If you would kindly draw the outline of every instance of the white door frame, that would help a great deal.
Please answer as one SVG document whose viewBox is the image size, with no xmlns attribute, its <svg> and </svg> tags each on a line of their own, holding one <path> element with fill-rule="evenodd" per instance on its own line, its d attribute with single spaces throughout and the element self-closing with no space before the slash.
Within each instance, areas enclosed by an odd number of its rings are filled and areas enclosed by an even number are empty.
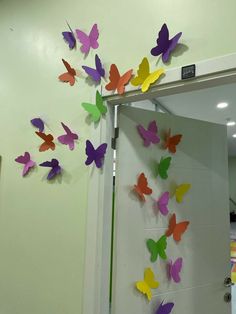
<svg viewBox="0 0 236 314">
<path fill-rule="evenodd" d="M 98 169 L 91 169 L 89 176 L 87 219 L 87 231 L 85 261 L 84 285 L 83 314 L 109 314 L 109 293 L 110 271 L 111 235 L 112 209 L 112 189 L 113 167 L 113 152 L 110 146 L 106 155 L 103 171 L 94 171 Z M 181 80 L 181 68 L 177 68 L 166 71 L 166 75 L 159 85 L 155 85 L 146 93 L 142 93 L 140 89 L 136 89 L 129 86 L 125 95 L 121 96 L 116 94 L 112 95 L 103 92 L 103 95 L 107 101 L 108 113 L 105 120 L 101 121 L 99 127 L 92 131 L 92 139 L 97 145 L 106 141 L 110 145 L 114 130 L 114 105 L 121 104 L 170 95 L 222 85 L 236 82 L 236 53 L 228 55 L 203 61 L 196 63 L 196 78 L 188 80 Z"/>
</svg>

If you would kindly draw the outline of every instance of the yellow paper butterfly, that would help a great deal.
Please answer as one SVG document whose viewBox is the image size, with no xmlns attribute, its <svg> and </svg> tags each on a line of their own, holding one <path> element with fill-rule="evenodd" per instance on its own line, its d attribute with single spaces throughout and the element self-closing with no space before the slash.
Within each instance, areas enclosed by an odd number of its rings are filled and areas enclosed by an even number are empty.
<svg viewBox="0 0 236 314">
<path fill-rule="evenodd" d="M 152 294 L 151 289 L 155 289 L 159 286 L 159 282 L 155 280 L 155 277 L 153 272 L 151 268 L 146 268 L 144 274 L 144 281 L 142 281 L 136 282 L 136 288 L 142 293 L 147 296 L 147 297 L 150 302 L 152 298 Z"/>
<path fill-rule="evenodd" d="M 139 68 L 137 71 L 137 76 L 135 77 L 131 80 L 131 84 L 134 86 L 140 86 L 141 84 L 141 88 L 142 92 L 147 92 L 151 84 L 155 83 L 159 78 L 161 75 L 165 73 L 163 68 L 162 70 L 162 68 L 150 73 L 150 66 L 147 58 L 145 56 L 139 66 Z"/>
<path fill-rule="evenodd" d="M 185 184 L 182 184 L 178 186 L 177 187 L 175 193 L 176 200 L 178 203 L 182 203 L 183 202 L 183 198 L 184 196 L 188 191 L 191 187 L 191 184 L 183 183 Z"/>
</svg>

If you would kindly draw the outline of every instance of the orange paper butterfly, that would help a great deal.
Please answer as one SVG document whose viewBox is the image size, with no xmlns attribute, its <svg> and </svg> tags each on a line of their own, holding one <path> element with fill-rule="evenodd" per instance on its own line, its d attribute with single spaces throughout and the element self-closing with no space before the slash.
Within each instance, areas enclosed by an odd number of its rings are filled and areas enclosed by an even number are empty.
<svg viewBox="0 0 236 314">
<path fill-rule="evenodd" d="M 180 241 L 183 234 L 187 229 L 188 226 L 190 222 L 188 221 L 184 221 L 177 224 L 176 221 L 176 216 L 177 215 L 173 214 L 170 219 L 169 224 L 168 231 L 167 229 L 166 233 L 165 233 L 167 237 L 173 235 L 174 240 L 177 242 L 179 242 Z"/>
<path fill-rule="evenodd" d="M 125 90 L 125 85 L 127 85 L 132 77 L 132 74 L 133 70 L 131 69 L 121 76 L 116 65 L 114 64 L 112 64 L 110 68 L 109 77 L 110 82 L 105 86 L 106 90 L 111 91 L 115 91 L 116 89 L 119 95 L 123 94 Z"/>
<path fill-rule="evenodd" d="M 71 67 L 69 63 L 63 59 L 62 60 L 62 61 L 65 66 L 67 70 L 67 72 L 62 74 L 58 77 L 60 81 L 70 83 L 70 84 L 72 87 L 75 83 L 75 79 L 76 73 L 75 69 Z"/>
<path fill-rule="evenodd" d="M 55 143 L 53 141 L 54 139 L 52 135 L 50 134 L 46 135 L 45 133 L 41 132 L 35 132 L 40 138 L 44 140 L 44 142 L 40 145 L 39 150 L 41 152 L 48 150 L 48 149 L 55 150 Z"/>
<path fill-rule="evenodd" d="M 170 128 L 166 136 L 164 145 L 164 149 L 168 149 L 170 153 L 176 153 L 176 146 L 180 143 L 182 136 L 182 134 L 178 134 L 173 136 L 171 136 L 171 130 Z"/>
<path fill-rule="evenodd" d="M 145 201 L 145 196 L 143 195 L 148 195 L 152 194 L 152 189 L 149 187 L 148 186 L 147 178 L 145 177 L 144 173 L 141 173 L 138 178 L 138 180 L 137 185 L 134 185 L 134 190 L 138 195 L 142 201 Z"/>
</svg>

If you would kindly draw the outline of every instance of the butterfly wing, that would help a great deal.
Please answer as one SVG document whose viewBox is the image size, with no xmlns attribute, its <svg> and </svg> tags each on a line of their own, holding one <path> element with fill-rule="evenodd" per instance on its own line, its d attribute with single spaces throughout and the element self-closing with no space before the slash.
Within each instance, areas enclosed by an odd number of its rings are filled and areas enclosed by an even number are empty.
<svg viewBox="0 0 236 314">
<path fill-rule="evenodd" d="M 63 144 L 66 145 L 68 145 L 70 150 L 73 150 L 74 148 L 74 141 L 78 139 L 78 135 L 74 133 L 72 133 L 68 126 L 67 126 L 63 123 L 61 121 L 62 126 L 64 129 L 66 133 L 65 135 L 62 135 L 58 137 L 58 141 Z"/>
<path fill-rule="evenodd" d="M 167 158 L 162 158 L 160 161 L 159 165 L 158 166 L 158 173 L 162 179 L 166 179 L 168 178 L 168 174 L 167 172 L 170 166 L 171 161 L 171 157 L 165 157 Z"/>
<path fill-rule="evenodd" d="M 66 32 L 62 32 L 63 37 L 66 43 L 68 44 L 70 49 L 73 49 L 74 48 L 76 44 L 76 40 L 73 33 L 69 31 L 64 31 Z"/>
<path fill-rule="evenodd" d="M 95 82 L 100 83 L 101 79 L 101 75 L 100 74 L 96 69 L 86 66 L 82 66 L 82 67 L 84 70 Z"/>
<path fill-rule="evenodd" d="M 132 77 L 132 74 L 133 70 L 131 69 L 121 76 L 118 82 L 117 89 L 118 94 L 121 95 L 125 92 L 125 86 L 128 84 Z"/>
<path fill-rule="evenodd" d="M 107 112 L 107 108 L 104 104 L 103 98 L 102 97 L 100 93 L 99 92 L 98 90 L 96 93 L 96 106 L 101 114 L 106 114 Z"/>
<path fill-rule="evenodd" d="M 88 140 L 86 142 L 86 149 L 85 151 L 87 156 L 87 160 L 85 162 L 86 165 L 89 165 L 95 160 L 96 156 L 96 152 L 92 143 Z"/>
<path fill-rule="evenodd" d="M 138 291 L 145 295 L 146 295 L 146 296 L 150 302 L 152 298 L 152 294 L 151 290 L 145 281 L 138 281 L 140 282 L 136 282 L 136 287 Z"/>
<path fill-rule="evenodd" d="M 39 129 L 39 132 L 43 132 L 44 130 L 44 123 L 42 119 L 38 118 L 35 118 L 30 121 L 33 126 Z"/>
<path fill-rule="evenodd" d="M 137 76 L 135 77 L 131 80 L 131 84 L 134 86 L 140 86 L 145 80 L 149 75 L 150 73 L 150 68 L 149 63 L 147 58 L 145 56 L 142 61 L 140 65 L 139 64 L 139 69 L 137 71 Z"/>
<path fill-rule="evenodd" d="M 157 310 L 155 313 L 156 314 L 170 314 L 174 306 L 174 303 L 169 303 L 163 304 L 164 301 L 162 301 Z"/>
<path fill-rule="evenodd" d="M 176 47 L 181 36 L 182 36 L 182 32 L 180 32 L 174 36 L 169 42 L 169 44 L 168 48 L 162 55 L 162 61 L 165 63 L 169 60 L 170 54 Z"/>
<path fill-rule="evenodd" d="M 153 272 L 151 268 L 147 268 L 146 270 L 145 268 L 144 276 L 144 280 L 150 288 L 155 289 L 159 286 L 159 282 L 155 280 L 155 277 Z"/>
<path fill-rule="evenodd" d="M 98 29 L 97 24 L 94 24 L 92 27 L 92 28 L 89 35 L 90 45 L 93 49 L 97 49 L 99 46 L 98 40 L 99 34 L 99 33 Z"/>
<path fill-rule="evenodd" d="M 168 207 L 169 197 L 170 197 L 169 192 L 164 192 L 158 200 L 157 203 L 159 211 L 160 209 L 161 214 L 165 216 L 167 215 L 169 211 Z"/>
<path fill-rule="evenodd" d="M 97 106 L 94 105 L 89 103 L 82 103 L 83 108 L 89 113 L 90 117 L 91 118 L 93 122 L 98 122 L 100 120 L 101 116 L 101 114 Z"/>
<path fill-rule="evenodd" d="M 161 259 L 166 260 L 167 258 L 166 251 L 165 253 L 167 246 L 167 237 L 168 236 L 164 235 L 157 241 L 156 245 L 158 253 Z"/>
<path fill-rule="evenodd" d="M 178 223 L 174 229 L 173 233 L 173 237 L 176 242 L 179 242 L 181 240 L 182 236 L 185 232 L 187 229 L 190 222 L 189 221 L 186 221 Z"/>
<path fill-rule="evenodd" d="M 174 153 L 176 152 L 176 147 L 180 142 L 182 138 L 182 134 L 178 134 L 173 136 L 171 136 L 171 130 L 169 129 L 168 133 L 167 133 L 164 145 L 164 149 L 167 149 L 168 147 L 169 152 Z"/>
<path fill-rule="evenodd" d="M 22 176 L 24 176 L 29 172 L 31 168 L 33 168 L 36 164 L 34 161 L 30 160 L 24 165 L 24 166 L 22 174 Z"/>
<path fill-rule="evenodd" d="M 142 92 L 146 92 L 150 88 L 151 84 L 155 83 L 160 77 L 162 75 L 165 73 L 164 69 L 160 69 L 150 74 L 145 80 L 142 85 L 142 89 L 141 87 Z"/>
<path fill-rule="evenodd" d="M 44 140 L 44 143 L 41 144 L 39 148 L 39 150 L 40 152 L 48 150 L 48 149 L 55 150 L 55 144 L 53 142 L 54 139 L 52 135 L 50 134 L 46 135 L 45 133 L 39 132 L 35 132 L 40 138 Z"/>
<path fill-rule="evenodd" d="M 15 161 L 22 164 L 27 164 L 25 163 L 29 162 L 30 158 L 30 154 L 27 152 L 25 152 L 24 155 L 21 155 L 16 158 L 15 157 Z"/>
<path fill-rule="evenodd" d="M 115 91 L 118 85 L 120 78 L 120 74 L 116 65 L 114 64 L 113 64 L 110 66 L 109 77 L 110 82 L 105 86 L 106 90 L 111 91 Z"/>
<path fill-rule="evenodd" d="M 150 260 L 152 261 L 150 262 L 154 262 L 156 261 L 158 256 L 158 252 L 156 242 L 152 239 L 148 239 L 146 243 L 148 249 L 151 255 Z"/>
<path fill-rule="evenodd" d="M 167 230 L 165 234 L 167 237 L 171 236 L 173 233 L 175 229 L 176 225 L 176 216 L 177 215 L 173 214 L 170 219 L 169 221 L 169 225 Z"/>
<path fill-rule="evenodd" d="M 158 129 L 158 128 L 155 120 L 154 120 L 150 122 L 148 126 L 148 131 L 153 132 L 151 133 L 156 133 L 157 135 Z"/>
<path fill-rule="evenodd" d="M 82 44 L 80 48 L 81 52 L 85 54 L 88 54 L 90 50 L 90 39 L 88 35 L 82 31 L 78 29 L 75 30 L 76 34 L 76 35 L 80 43 Z"/>
<path fill-rule="evenodd" d="M 105 70 L 102 65 L 101 61 L 98 55 L 96 53 L 95 58 L 95 64 L 97 72 L 99 73 L 101 77 L 105 77 Z"/>
<path fill-rule="evenodd" d="M 101 168 L 103 164 L 103 162 L 105 155 L 107 147 L 107 145 L 108 144 L 104 143 L 102 144 L 96 149 L 95 154 L 95 161 L 94 159 L 97 168 Z"/>
<path fill-rule="evenodd" d="M 178 203 L 182 203 L 183 202 L 183 198 L 187 192 L 188 192 L 191 187 L 191 184 L 184 183 L 184 184 L 179 185 L 176 190 L 175 192 L 176 200 Z"/>
<path fill-rule="evenodd" d="M 77 75 L 76 74 L 76 73 L 75 69 L 70 66 L 70 65 L 66 60 L 62 59 L 62 61 L 68 72 L 70 74 L 73 76 Z"/>
<path fill-rule="evenodd" d="M 174 282 L 179 283 L 181 281 L 180 274 L 180 273 L 182 269 L 183 259 L 181 258 L 177 258 L 175 262 L 173 263 L 171 263 L 170 271 L 170 275 L 171 277 L 174 281 Z"/>
<path fill-rule="evenodd" d="M 58 79 L 62 82 L 69 83 L 72 87 L 75 83 L 75 77 L 71 75 L 71 74 L 67 72 L 68 73 L 64 73 L 59 76 Z"/>
<path fill-rule="evenodd" d="M 61 173 L 61 168 L 57 159 L 52 159 L 52 168 L 49 172 L 47 178 L 49 180 L 53 179 L 56 176 Z"/>
<path fill-rule="evenodd" d="M 163 24 L 161 29 L 159 32 L 158 37 L 156 41 L 157 42 L 157 46 L 151 49 L 151 53 L 153 56 L 157 56 L 166 52 L 169 46 L 169 32 L 168 28 L 166 24 Z"/>
<path fill-rule="evenodd" d="M 151 138 L 152 134 L 149 134 L 151 133 L 147 131 L 142 125 L 138 125 L 137 128 L 138 132 L 142 138 L 143 140 L 143 145 L 147 147 L 150 146 L 151 142 L 150 136 Z"/>
<path fill-rule="evenodd" d="M 145 177 L 144 173 L 141 173 L 138 179 L 138 185 L 143 194 L 148 195 L 150 195 L 152 193 L 152 189 L 149 187 L 148 186 L 147 178 Z"/>
</svg>

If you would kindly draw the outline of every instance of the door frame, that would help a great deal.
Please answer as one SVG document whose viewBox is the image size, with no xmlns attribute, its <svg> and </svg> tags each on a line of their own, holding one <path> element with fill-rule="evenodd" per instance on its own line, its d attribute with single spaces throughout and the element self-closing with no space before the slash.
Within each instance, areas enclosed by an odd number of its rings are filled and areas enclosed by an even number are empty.
<svg viewBox="0 0 236 314">
<path fill-rule="evenodd" d="M 106 154 L 104 167 L 102 171 L 94 171 L 95 169 L 91 169 L 89 176 L 86 238 L 85 257 L 84 287 L 83 308 L 83 314 L 109 314 L 110 259 L 111 251 L 112 209 L 112 198 L 113 188 L 112 184 L 113 174 L 113 151 L 110 146 Z M 196 78 L 187 80 L 181 80 L 181 67 L 171 69 L 166 71 L 166 75 L 160 84 L 152 86 L 147 93 L 142 93 L 140 89 L 128 86 L 125 94 L 121 96 L 116 94 L 112 95 L 104 91 L 103 94 L 107 103 L 108 111 L 105 119 L 101 120 L 98 128 L 92 130 L 91 137 L 95 143 L 99 144 L 105 142 L 111 145 L 111 140 L 114 136 L 114 106 L 132 102 L 170 95 L 198 90 L 236 82 L 236 53 L 228 55 L 203 61 L 196 63 Z"/>
</svg>

